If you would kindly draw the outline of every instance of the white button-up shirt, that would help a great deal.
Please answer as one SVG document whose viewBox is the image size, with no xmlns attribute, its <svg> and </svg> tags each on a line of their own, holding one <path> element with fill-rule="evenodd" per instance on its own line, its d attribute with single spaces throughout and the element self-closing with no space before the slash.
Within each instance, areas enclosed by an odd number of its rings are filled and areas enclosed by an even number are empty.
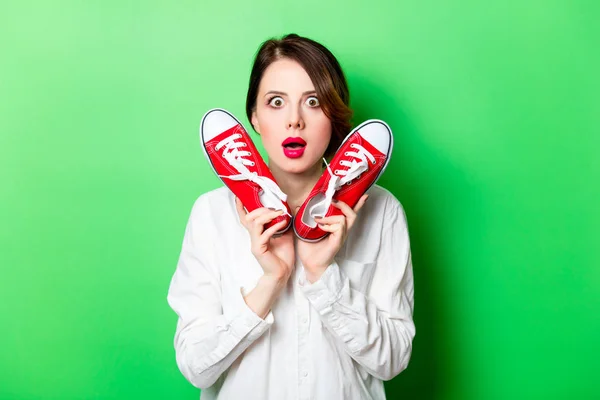
<svg viewBox="0 0 600 400">
<path fill-rule="evenodd" d="M 404 210 L 396 198 L 387 190 L 375 185 L 369 189 L 370 198 L 360 211 L 345 243 L 319 280 L 312 284 L 306 280 L 302 264 L 297 255 L 294 272 L 264 320 L 255 314 L 245 303 L 243 296 L 252 290 L 264 272 L 250 250 L 250 235 L 239 221 L 233 195 L 225 186 L 198 197 L 194 205 L 186 228 L 178 264 L 169 288 L 168 303 L 179 316 L 174 341 L 177 364 L 184 377 L 201 390 L 201 400 L 228 399 L 282 400 L 289 399 L 347 400 L 352 399 L 386 399 L 382 380 L 389 380 L 406 368 L 410 358 L 415 328 L 413 321 L 413 277 L 408 230 Z"/>
</svg>

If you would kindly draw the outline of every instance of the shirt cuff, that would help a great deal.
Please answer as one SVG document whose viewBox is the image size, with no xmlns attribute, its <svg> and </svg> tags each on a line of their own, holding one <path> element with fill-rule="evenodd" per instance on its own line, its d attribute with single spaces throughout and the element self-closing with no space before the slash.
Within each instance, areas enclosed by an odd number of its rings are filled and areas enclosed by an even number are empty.
<svg viewBox="0 0 600 400">
<path fill-rule="evenodd" d="M 240 311 L 230 324 L 234 333 L 239 339 L 246 337 L 248 341 L 253 341 L 259 337 L 270 328 L 274 321 L 272 311 L 269 311 L 265 319 L 260 318 L 247 304 L 243 298 L 256 286 L 248 287 L 245 286 L 240 288 L 239 295 L 236 295 L 236 300 L 239 306 Z"/>
<path fill-rule="evenodd" d="M 306 276 L 303 272 L 299 277 L 298 284 L 305 295 L 312 305 L 320 312 L 324 311 L 340 298 L 343 286 L 343 277 L 340 268 L 336 261 L 333 261 L 322 274 L 319 280 L 311 284 L 306 278 Z"/>
</svg>

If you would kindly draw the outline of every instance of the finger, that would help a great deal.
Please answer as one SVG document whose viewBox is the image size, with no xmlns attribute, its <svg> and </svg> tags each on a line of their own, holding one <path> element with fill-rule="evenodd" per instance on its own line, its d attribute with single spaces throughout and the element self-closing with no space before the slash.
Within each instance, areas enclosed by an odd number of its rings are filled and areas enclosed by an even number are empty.
<svg viewBox="0 0 600 400">
<path fill-rule="evenodd" d="M 343 226 L 342 225 L 338 223 L 334 224 L 321 224 L 319 223 L 318 225 L 320 229 L 326 232 L 333 233 L 339 232 L 343 230 Z"/>
<path fill-rule="evenodd" d="M 351 207 L 347 205 L 347 203 L 338 200 L 337 202 L 332 203 L 335 207 L 341 210 L 345 217 L 345 221 L 349 227 L 352 225 L 356 217 L 356 213 L 352 209 Z"/>
<path fill-rule="evenodd" d="M 335 207 L 341 210 L 344 215 L 349 216 L 347 215 L 352 215 L 354 214 L 354 210 L 344 202 L 339 200 L 336 202 L 332 202 L 331 204 Z"/>
<path fill-rule="evenodd" d="M 347 229 L 350 230 L 356 221 L 359 210 L 361 209 L 366 202 L 369 196 L 369 195 L 366 194 L 362 196 L 361 197 L 358 202 L 355 206 L 353 210 L 352 216 L 347 217 Z"/>
<path fill-rule="evenodd" d="M 283 210 L 276 210 L 278 211 L 273 211 L 266 213 L 263 214 L 257 217 L 253 222 L 253 224 L 258 225 L 263 225 L 271 221 L 277 217 L 283 214 Z"/>
<path fill-rule="evenodd" d="M 246 226 L 246 217 L 247 213 L 241 201 L 238 197 L 235 198 L 236 208 L 237 212 L 241 223 L 245 226 Z"/>
<path fill-rule="evenodd" d="M 332 215 L 334 216 L 325 217 L 319 218 L 321 217 L 315 217 L 315 221 L 318 223 L 329 224 L 342 223 L 346 220 L 346 216 L 342 215 Z"/>
<path fill-rule="evenodd" d="M 251 240 L 255 241 L 259 241 L 264 244 L 268 243 L 261 239 L 261 235 L 265 232 L 265 225 L 277 217 L 283 214 L 282 210 L 273 211 L 267 210 L 268 212 L 264 214 L 259 216 L 254 220 L 250 222 L 247 229 L 249 230 L 251 236 Z"/>
<path fill-rule="evenodd" d="M 268 241 L 263 238 L 262 235 L 264 232 L 264 224 L 258 224 L 250 223 L 248 227 L 248 231 L 250 235 L 251 247 L 252 251 L 255 256 L 264 253 L 268 248 Z"/>
<path fill-rule="evenodd" d="M 280 230 L 286 225 L 287 221 L 288 220 L 282 220 L 269 228 L 262 233 L 260 238 L 262 243 L 263 242 L 267 242 L 276 232 Z"/>
<path fill-rule="evenodd" d="M 357 212 L 363 207 L 367 200 L 369 196 L 370 195 L 366 194 L 361 197 L 356 205 L 355 204 L 354 211 L 355 213 L 359 213 Z"/>
<path fill-rule="evenodd" d="M 346 217 L 347 221 L 347 226 L 349 230 L 352 227 L 357 217 L 357 212 L 361 209 L 368 198 L 369 194 L 364 194 L 359 200 L 353 209 L 345 203 L 341 201 L 335 202 L 337 203 L 332 203 L 334 206 L 341 210 Z"/>
<path fill-rule="evenodd" d="M 257 218 L 267 213 L 269 213 L 277 210 L 272 209 L 264 207 L 262 207 L 254 210 L 248 213 L 245 218 L 247 222 L 252 222 Z"/>
</svg>

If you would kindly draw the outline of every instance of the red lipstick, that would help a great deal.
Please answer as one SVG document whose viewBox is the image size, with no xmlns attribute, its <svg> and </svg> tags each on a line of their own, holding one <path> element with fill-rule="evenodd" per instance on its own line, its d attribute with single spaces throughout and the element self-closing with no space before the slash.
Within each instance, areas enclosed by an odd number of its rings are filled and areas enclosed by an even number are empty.
<svg viewBox="0 0 600 400">
<path fill-rule="evenodd" d="M 302 138 L 298 137 L 287 137 L 282 144 L 284 155 L 289 158 L 298 158 L 302 156 L 305 150 L 306 142 Z"/>
</svg>

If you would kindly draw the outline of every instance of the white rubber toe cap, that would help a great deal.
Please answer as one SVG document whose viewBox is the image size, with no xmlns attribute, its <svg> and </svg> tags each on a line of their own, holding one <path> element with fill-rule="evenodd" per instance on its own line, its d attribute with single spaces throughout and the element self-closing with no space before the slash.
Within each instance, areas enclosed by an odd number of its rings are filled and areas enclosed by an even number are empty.
<svg viewBox="0 0 600 400">
<path fill-rule="evenodd" d="M 380 120 L 368 120 L 358 130 L 361 136 L 377 149 L 379 151 L 384 154 L 388 154 L 393 139 L 391 129 L 386 123 Z"/>
<path fill-rule="evenodd" d="M 200 130 L 200 134 L 202 142 L 208 142 L 220 134 L 238 124 L 238 121 L 233 116 L 223 109 L 212 109 L 205 114 L 202 120 Z"/>
</svg>

